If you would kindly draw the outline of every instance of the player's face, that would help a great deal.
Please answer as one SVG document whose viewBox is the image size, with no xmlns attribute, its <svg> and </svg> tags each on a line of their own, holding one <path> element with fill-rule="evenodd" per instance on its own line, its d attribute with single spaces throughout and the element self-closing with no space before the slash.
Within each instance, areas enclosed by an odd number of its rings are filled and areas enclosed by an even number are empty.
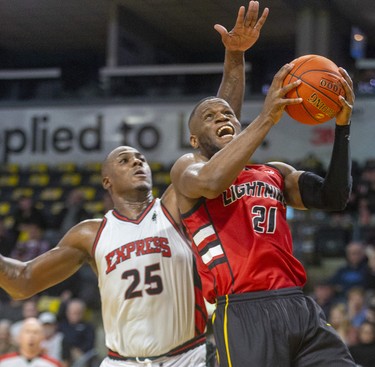
<svg viewBox="0 0 375 367">
<path fill-rule="evenodd" d="M 196 143 L 195 147 L 200 149 L 203 155 L 209 158 L 231 141 L 241 130 L 241 126 L 232 109 L 227 102 L 219 98 L 215 98 L 203 102 L 197 109 L 191 126 L 192 134 L 192 144 Z"/>
<path fill-rule="evenodd" d="M 107 165 L 107 180 L 110 185 L 115 191 L 134 190 L 150 191 L 152 187 L 152 181 L 151 170 L 144 156 L 135 149 L 131 147 L 124 146 L 115 149 L 110 155 Z"/>
</svg>

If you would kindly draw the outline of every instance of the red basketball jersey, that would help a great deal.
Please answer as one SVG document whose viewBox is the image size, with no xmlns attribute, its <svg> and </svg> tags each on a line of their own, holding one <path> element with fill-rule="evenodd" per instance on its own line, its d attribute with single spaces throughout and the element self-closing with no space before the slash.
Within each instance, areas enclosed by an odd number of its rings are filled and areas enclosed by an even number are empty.
<svg viewBox="0 0 375 367">
<path fill-rule="evenodd" d="M 272 166 L 262 165 L 250 165 L 244 168 L 234 183 L 216 199 L 201 199 L 194 208 L 183 216 L 183 221 L 194 242 L 193 248 L 197 258 L 197 264 L 203 285 L 204 296 L 209 302 L 214 303 L 216 297 L 228 294 L 277 289 L 304 285 L 306 281 L 306 273 L 301 263 L 293 256 L 292 237 L 286 218 L 286 205 L 283 193 L 284 181 L 280 172 Z"/>
</svg>

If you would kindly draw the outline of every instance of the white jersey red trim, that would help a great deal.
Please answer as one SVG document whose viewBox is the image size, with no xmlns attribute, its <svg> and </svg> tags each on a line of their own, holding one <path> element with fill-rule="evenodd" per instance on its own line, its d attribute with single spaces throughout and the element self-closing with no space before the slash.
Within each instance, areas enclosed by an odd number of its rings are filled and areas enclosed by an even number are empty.
<svg viewBox="0 0 375 367">
<path fill-rule="evenodd" d="M 194 275 L 195 267 L 194 258 L 190 245 L 185 239 L 159 199 L 155 199 L 135 221 L 123 216 L 114 210 L 110 210 L 105 216 L 95 241 L 93 251 L 98 271 L 99 288 L 101 293 L 103 322 L 106 336 L 106 346 L 110 349 L 112 356 L 134 357 L 148 357 L 164 355 L 196 341 L 201 344 L 200 336 L 204 333 L 207 319 L 207 315 L 198 278 Z"/>
</svg>

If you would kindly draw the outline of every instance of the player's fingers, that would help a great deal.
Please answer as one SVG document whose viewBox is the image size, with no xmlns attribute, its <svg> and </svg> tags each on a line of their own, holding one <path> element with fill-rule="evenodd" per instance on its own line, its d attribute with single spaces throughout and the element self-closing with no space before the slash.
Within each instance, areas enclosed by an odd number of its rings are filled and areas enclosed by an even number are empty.
<svg viewBox="0 0 375 367">
<path fill-rule="evenodd" d="M 245 7 L 243 6 L 242 5 L 239 9 L 238 14 L 236 21 L 236 26 L 244 27 L 242 26 L 244 26 L 245 18 L 244 20 L 245 12 Z"/>
<path fill-rule="evenodd" d="M 245 25 L 248 27 L 253 28 L 255 25 L 258 18 L 259 12 L 259 2 L 257 1 L 250 1 L 247 13 L 245 19 Z"/>
<path fill-rule="evenodd" d="M 282 83 L 284 79 L 292 68 L 294 67 L 294 64 L 288 63 L 284 65 L 283 65 L 275 75 L 274 77 L 274 81 L 279 81 L 277 82 Z"/>
<path fill-rule="evenodd" d="M 302 81 L 299 79 L 291 83 L 286 85 L 282 88 L 281 89 L 281 95 L 284 96 L 290 91 L 295 88 L 299 86 L 300 85 Z"/>
<path fill-rule="evenodd" d="M 269 13 L 269 9 L 267 8 L 265 8 L 263 12 L 261 17 L 259 19 L 254 27 L 260 31 L 264 24 L 267 18 Z"/>
<path fill-rule="evenodd" d="M 284 104 L 287 105 L 294 105 L 299 104 L 303 102 L 303 99 L 301 98 L 287 98 L 285 99 L 284 100 Z"/>
<path fill-rule="evenodd" d="M 350 86 L 352 89 L 353 85 L 353 82 L 348 73 L 344 68 L 340 67 L 339 66 L 339 71 L 344 78 Z"/>
<path fill-rule="evenodd" d="M 214 28 L 222 37 L 228 33 L 227 29 L 223 26 L 219 24 L 216 24 L 215 23 Z"/>
</svg>

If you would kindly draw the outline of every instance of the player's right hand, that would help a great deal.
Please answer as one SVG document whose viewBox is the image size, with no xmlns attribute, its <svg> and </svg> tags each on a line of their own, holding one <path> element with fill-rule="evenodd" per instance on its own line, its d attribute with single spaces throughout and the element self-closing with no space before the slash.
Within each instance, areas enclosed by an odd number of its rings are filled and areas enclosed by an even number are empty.
<svg viewBox="0 0 375 367">
<path fill-rule="evenodd" d="M 275 124 L 280 120 L 285 109 L 286 105 L 292 105 L 302 103 L 302 98 L 285 98 L 286 94 L 294 88 L 295 88 L 302 82 L 299 79 L 292 83 L 288 84 L 283 87 L 283 81 L 287 76 L 289 72 L 293 68 L 293 64 L 285 64 L 275 75 L 273 79 L 272 83 L 269 89 L 260 115 L 264 118 L 268 120 L 269 119 Z"/>
<path fill-rule="evenodd" d="M 245 7 L 241 6 L 238 12 L 237 20 L 233 29 L 229 33 L 224 26 L 217 24 L 213 27 L 220 33 L 225 48 L 230 51 L 246 51 L 254 45 L 260 36 L 260 32 L 267 18 L 269 11 L 268 7 L 264 9 L 262 15 L 258 20 L 259 8 L 259 1 L 250 1 L 247 13 L 245 14 Z"/>
</svg>

